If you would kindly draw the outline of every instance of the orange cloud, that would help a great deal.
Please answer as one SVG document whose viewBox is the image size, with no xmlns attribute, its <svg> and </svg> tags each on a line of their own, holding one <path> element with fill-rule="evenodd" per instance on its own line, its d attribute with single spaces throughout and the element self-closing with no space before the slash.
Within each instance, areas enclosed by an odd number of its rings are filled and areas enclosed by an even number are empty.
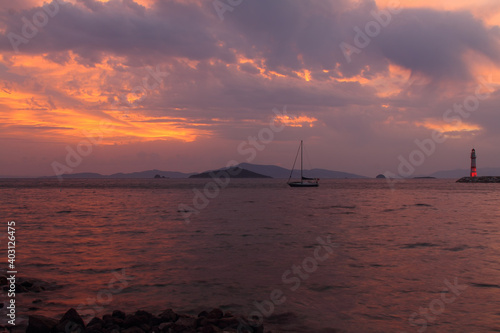
<svg viewBox="0 0 500 333">
<path fill-rule="evenodd" d="M 314 123 L 318 121 L 318 119 L 313 117 L 303 116 L 298 116 L 292 117 L 285 115 L 279 115 L 274 119 L 276 120 L 280 123 L 290 127 L 314 127 Z"/>
<path fill-rule="evenodd" d="M 94 67 L 87 67 L 78 63 L 70 52 L 70 57 L 67 63 L 59 64 L 46 59 L 43 55 L 15 55 L 10 57 L 9 73 L 18 77 L 18 82 L 3 81 L 4 85 L 9 85 L 9 89 L 5 88 L 0 91 L 0 96 L 3 106 L 0 112 L 3 122 L 3 135 L 10 137 L 20 137 L 59 142 L 74 142 L 82 137 L 85 133 L 99 128 L 99 123 L 104 119 L 113 119 L 114 129 L 107 132 L 105 144 L 120 143 L 125 137 L 129 141 L 146 141 L 171 138 L 187 142 L 195 140 L 199 135 L 207 135 L 207 131 L 191 128 L 186 128 L 185 123 L 178 119 L 170 121 L 168 117 L 161 118 L 159 122 L 155 122 L 155 118 L 141 116 L 141 109 L 126 108 L 127 117 L 120 116 L 125 112 L 115 109 L 107 110 L 104 106 L 109 104 L 109 98 L 122 93 L 130 102 L 136 101 L 140 96 L 134 94 L 134 86 L 143 82 L 135 74 L 116 70 L 112 64 L 122 62 L 119 58 L 111 57 Z M 147 91 L 152 96 L 159 91 Z"/>
<path fill-rule="evenodd" d="M 445 133 L 468 132 L 473 132 L 482 130 L 482 128 L 478 125 L 463 122 L 459 123 L 452 124 L 441 121 L 431 120 L 424 120 L 426 121 L 414 123 L 416 126 L 423 127 L 431 130 L 435 130 L 447 134 Z"/>
<path fill-rule="evenodd" d="M 311 72 L 309 70 L 305 69 L 299 72 L 295 72 L 299 77 L 308 82 L 311 80 Z"/>
</svg>

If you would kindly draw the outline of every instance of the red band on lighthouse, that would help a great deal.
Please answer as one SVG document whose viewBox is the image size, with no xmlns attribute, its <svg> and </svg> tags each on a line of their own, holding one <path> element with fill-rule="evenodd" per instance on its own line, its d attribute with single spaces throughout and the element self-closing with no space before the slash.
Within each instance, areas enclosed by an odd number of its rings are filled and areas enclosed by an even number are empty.
<svg viewBox="0 0 500 333">
<path fill-rule="evenodd" d="M 470 177 L 477 177 L 476 164 L 476 156 L 475 149 L 472 149 L 471 154 L 471 166 Z"/>
</svg>

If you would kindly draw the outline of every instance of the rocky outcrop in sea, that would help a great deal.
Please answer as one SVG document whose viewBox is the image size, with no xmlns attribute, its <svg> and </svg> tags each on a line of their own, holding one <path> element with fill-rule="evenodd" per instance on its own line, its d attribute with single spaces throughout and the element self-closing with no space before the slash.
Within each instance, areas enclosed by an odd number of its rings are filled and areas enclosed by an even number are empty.
<svg viewBox="0 0 500 333">
<path fill-rule="evenodd" d="M 483 176 L 481 177 L 463 177 L 456 181 L 456 182 L 463 183 L 500 183 L 500 176 Z"/>
</svg>

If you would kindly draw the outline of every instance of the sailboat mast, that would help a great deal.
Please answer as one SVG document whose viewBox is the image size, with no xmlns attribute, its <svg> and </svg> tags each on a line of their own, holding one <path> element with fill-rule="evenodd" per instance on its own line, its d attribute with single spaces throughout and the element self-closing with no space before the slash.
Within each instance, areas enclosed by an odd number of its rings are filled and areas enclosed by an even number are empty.
<svg viewBox="0 0 500 333">
<path fill-rule="evenodd" d="M 303 182 L 303 140 L 301 140 L 301 182 Z"/>
</svg>

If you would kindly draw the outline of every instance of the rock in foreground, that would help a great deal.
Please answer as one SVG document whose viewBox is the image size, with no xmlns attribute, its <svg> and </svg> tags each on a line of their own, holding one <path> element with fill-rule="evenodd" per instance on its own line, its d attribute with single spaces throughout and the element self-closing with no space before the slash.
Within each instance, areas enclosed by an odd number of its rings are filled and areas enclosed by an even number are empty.
<svg viewBox="0 0 500 333">
<path fill-rule="evenodd" d="M 146 311 L 139 310 L 132 314 L 127 314 L 116 309 L 112 314 L 103 315 L 102 318 L 94 317 L 86 326 L 76 310 L 70 308 L 60 320 L 34 315 L 29 317 L 29 323 L 26 332 L 31 333 L 71 332 L 90 333 L 166 333 L 220 333 L 224 332 L 231 333 L 264 333 L 263 326 L 251 326 L 244 317 L 236 316 L 228 312 L 224 313 L 221 309 L 214 309 L 209 312 L 205 311 L 201 312 L 197 317 L 183 314 L 178 314 L 169 308 L 156 316 Z"/>
</svg>

